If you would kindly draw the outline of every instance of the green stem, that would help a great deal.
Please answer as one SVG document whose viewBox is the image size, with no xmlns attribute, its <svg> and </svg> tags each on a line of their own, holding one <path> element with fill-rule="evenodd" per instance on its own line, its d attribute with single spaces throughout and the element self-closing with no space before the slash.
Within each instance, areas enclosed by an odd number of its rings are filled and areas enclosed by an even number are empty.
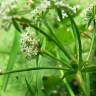
<svg viewBox="0 0 96 96">
<path fill-rule="evenodd" d="M 92 36 L 92 39 L 90 49 L 88 54 L 87 61 L 89 60 L 93 47 L 95 42 L 96 34 L 96 27 L 95 29 L 96 25 L 95 20 L 94 22 L 94 32 Z"/>
<path fill-rule="evenodd" d="M 75 96 L 75 95 L 70 86 L 65 78 L 63 80 L 69 92 L 70 96 Z"/>
<path fill-rule="evenodd" d="M 83 67 L 82 66 L 82 46 L 81 42 L 80 33 L 76 24 L 73 18 L 69 12 L 70 11 L 66 6 L 64 6 L 60 8 L 63 8 L 64 10 L 67 14 L 71 22 L 73 28 L 74 26 L 75 30 L 75 33 L 73 29 L 73 32 L 77 35 L 77 39 L 79 48 L 79 57 L 78 55 L 79 59 L 79 68 Z"/>
<path fill-rule="evenodd" d="M 70 95 L 71 96 L 75 96 L 75 95 L 72 89 L 66 79 L 65 77 L 63 80 L 63 81 Z M 56 50 L 56 54 L 58 59 L 60 59 L 60 58 L 57 48 Z M 60 70 L 61 76 L 62 78 L 64 75 L 64 70 Z M 60 64 L 59 67 L 61 67 Z"/>
<path fill-rule="evenodd" d="M 20 18 L 22 19 L 17 18 L 13 18 L 21 22 L 23 21 L 24 22 L 28 23 L 30 27 L 34 28 L 35 29 L 45 36 L 50 40 L 53 42 L 55 43 L 53 44 L 56 44 L 61 51 L 65 53 L 65 54 L 69 60 L 73 60 L 73 58 L 68 54 L 70 53 L 66 53 L 68 52 L 61 46 L 60 45 L 59 43 L 52 38 L 45 32 L 36 26 L 32 24 L 30 20 L 25 18 Z"/>
<path fill-rule="evenodd" d="M 59 62 L 69 68 L 73 68 L 68 64 L 67 64 L 61 60 L 57 58 L 51 54 L 47 52 L 43 51 L 39 54 L 44 55 L 46 55 Z"/>
<path fill-rule="evenodd" d="M 30 68 L 24 69 L 16 70 L 5 72 L 1 72 L 0 75 L 12 74 L 13 73 L 22 72 L 35 70 L 48 70 L 46 69 L 54 70 L 52 69 L 56 70 L 60 70 L 71 71 L 68 69 L 64 68 L 52 67 L 36 67 L 34 68 Z"/>
<path fill-rule="evenodd" d="M 92 35 L 92 39 L 90 48 L 86 61 L 88 61 L 91 55 L 92 51 L 94 47 L 96 36 L 96 27 L 95 29 L 96 25 L 95 20 L 94 22 L 94 31 Z M 90 90 L 89 92 L 90 88 L 90 78 L 89 73 L 86 73 L 86 84 L 88 96 L 90 96 Z"/>
<path fill-rule="evenodd" d="M 82 60 L 82 49 L 81 42 L 80 33 L 78 29 L 76 24 L 72 18 L 70 18 L 71 23 L 73 23 L 73 25 L 75 28 L 77 37 L 79 49 L 79 64 L 81 64 Z"/>
<path fill-rule="evenodd" d="M 49 31 L 54 38 L 53 38 L 55 42 L 56 40 L 57 44 L 57 45 L 61 47 L 63 51 L 67 56 L 68 57 L 69 55 L 69 60 L 73 57 L 68 53 L 64 47 L 58 39 L 56 35 L 55 35 L 53 30 L 48 22 L 49 21 L 44 21 L 44 23 L 49 30 Z"/>
</svg>

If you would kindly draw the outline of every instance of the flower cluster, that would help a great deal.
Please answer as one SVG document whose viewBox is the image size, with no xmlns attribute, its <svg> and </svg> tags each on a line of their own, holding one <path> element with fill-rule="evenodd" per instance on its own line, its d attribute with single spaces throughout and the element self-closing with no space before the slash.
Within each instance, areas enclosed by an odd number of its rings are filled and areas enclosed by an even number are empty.
<svg viewBox="0 0 96 96">
<path fill-rule="evenodd" d="M 17 0 L 11 0 L 7 1 L 9 0 L 5 0 L 1 3 L 0 10 L 0 17 L 3 18 L 7 18 L 9 17 L 5 15 L 8 15 L 6 13 L 10 11 L 10 9 L 14 8 L 15 7 L 16 7 Z"/>
<path fill-rule="evenodd" d="M 28 32 L 25 32 L 21 34 L 20 43 L 20 49 L 22 53 L 23 53 L 25 57 L 31 58 L 37 55 L 39 51 L 39 41 L 37 40 L 35 32 L 31 32 L 27 31 Z"/>
<path fill-rule="evenodd" d="M 55 1 L 55 5 L 61 7 L 66 7 L 71 10 L 73 14 L 76 14 L 78 10 L 80 7 L 79 5 L 76 5 L 72 7 L 70 5 L 66 4 L 61 0 L 62 1 Z M 68 17 L 64 10 L 62 10 L 62 15 L 63 19 L 67 17 Z M 59 19 L 58 18 L 58 20 L 59 20 Z"/>
<path fill-rule="evenodd" d="M 8 0 L 10 1 L 6 0 L 2 0 L 0 7 L 0 24 L 1 22 L 0 27 L 1 28 L 5 29 L 3 30 L 8 30 L 10 26 L 11 22 L 10 20 L 12 17 L 7 14 L 11 12 L 11 8 L 12 9 L 16 8 L 17 2 L 17 0 Z"/>
<path fill-rule="evenodd" d="M 46 0 L 43 0 L 40 5 L 35 8 L 31 13 L 32 14 L 32 18 L 37 17 L 48 9 L 50 5 L 50 1 Z"/>
<path fill-rule="evenodd" d="M 72 7 L 70 5 L 66 4 L 62 1 L 59 1 L 55 2 L 56 7 L 57 6 L 59 6 L 63 7 L 64 6 L 68 8 L 74 12 L 75 14 L 77 11 L 80 7 L 79 5 L 76 5 Z"/>
</svg>

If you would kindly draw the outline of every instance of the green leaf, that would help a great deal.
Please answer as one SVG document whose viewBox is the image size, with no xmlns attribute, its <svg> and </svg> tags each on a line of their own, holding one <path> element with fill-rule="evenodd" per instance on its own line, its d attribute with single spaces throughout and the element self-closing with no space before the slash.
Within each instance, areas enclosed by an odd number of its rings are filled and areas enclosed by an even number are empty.
<svg viewBox="0 0 96 96">
<path fill-rule="evenodd" d="M 90 65 L 86 67 L 81 70 L 83 72 L 96 72 L 96 66 L 94 65 Z"/>
<path fill-rule="evenodd" d="M 25 80 L 28 90 L 29 91 L 31 96 L 35 96 L 35 92 L 36 94 L 35 90 L 36 92 L 35 88 L 31 88 L 31 87 L 27 79 L 25 77 Z"/>
<path fill-rule="evenodd" d="M 85 74 L 86 79 L 85 83 L 86 85 L 86 89 L 88 96 L 90 96 L 90 74 L 88 73 Z"/>
<path fill-rule="evenodd" d="M 73 91 L 71 87 L 67 81 L 66 78 L 65 71 L 60 70 L 61 76 L 62 76 L 62 80 L 64 83 L 66 87 L 66 88 L 68 91 L 70 95 L 71 96 L 75 96 Z M 58 52 L 56 48 L 57 57 L 60 58 L 60 54 Z M 67 72 L 70 73 L 70 72 L 71 71 Z M 68 74 L 69 76 L 71 75 L 69 74 Z M 72 71 L 71 74 L 73 73 Z"/>
<path fill-rule="evenodd" d="M 64 54 L 67 55 L 65 56 L 69 58 L 67 59 L 71 58 L 71 54 L 69 54 L 67 50 L 66 50 L 62 44 L 58 39 L 58 38 L 55 33 L 57 32 L 53 31 L 56 29 L 52 29 L 54 28 L 50 26 L 53 26 L 46 20 L 44 20 L 44 23 L 47 28 L 48 28 L 50 33 L 53 38 L 54 36 L 54 39 L 62 49 Z M 60 33 L 60 32 L 59 31 L 59 33 Z"/>
<path fill-rule="evenodd" d="M 74 43 L 74 39 L 72 35 L 74 35 L 70 32 L 72 31 L 66 30 L 69 28 L 66 28 L 66 25 L 65 27 L 63 23 L 59 28 L 56 29 L 56 36 L 58 36 L 58 38 L 61 43 L 61 44 L 66 45 L 72 44 L 73 41 Z"/>
<path fill-rule="evenodd" d="M 13 69 L 15 61 L 16 61 L 17 54 L 19 46 L 19 34 L 16 30 L 15 33 L 13 44 L 9 55 L 9 58 L 7 66 L 6 71 L 11 71 Z M 7 87 L 9 81 L 10 75 L 11 74 L 8 74 L 4 76 L 3 85 L 3 90 L 5 91 Z"/>
<path fill-rule="evenodd" d="M 46 51 L 45 53 L 44 51 L 40 54 L 43 55 L 48 56 L 55 60 L 63 65 L 65 65 L 63 66 L 67 68 L 65 69 L 69 68 L 73 68 L 72 67 L 63 61 L 57 58 L 49 52 Z"/>
<path fill-rule="evenodd" d="M 80 34 L 79 30 L 74 20 L 71 15 L 68 11 L 68 9 L 67 11 L 65 7 L 64 6 L 65 11 L 67 14 L 71 22 L 72 29 L 76 29 L 74 30 L 73 31 L 75 35 L 76 33 L 76 36 L 73 36 L 76 38 L 77 35 L 77 39 L 76 43 L 78 40 L 78 45 L 79 51 L 78 52 L 79 56 L 79 60 L 80 68 L 82 67 L 82 47 Z"/>
<path fill-rule="evenodd" d="M 22 31 L 18 23 L 17 22 L 14 18 L 12 18 L 12 22 L 14 26 L 18 31 L 18 32 L 22 32 Z"/>
</svg>

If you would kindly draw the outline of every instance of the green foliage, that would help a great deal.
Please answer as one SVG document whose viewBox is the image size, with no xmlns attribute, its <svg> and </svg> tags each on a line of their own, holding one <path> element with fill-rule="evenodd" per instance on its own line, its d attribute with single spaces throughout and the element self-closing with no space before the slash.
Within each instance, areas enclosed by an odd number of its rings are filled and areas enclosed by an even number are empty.
<svg viewBox="0 0 96 96">
<path fill-rule="evenodd" d="M 84 0 L 79 1 L 80 5 L 78 5 L 76 0 L 71 1 L 69 0 L 40 0 L 9 0 L 9 2 L 6 0 L 0 0 L 0 29 L 1 29 L 0 34 L 0 71 L 0 96 L 16 96 L 31 96 L 86 96 L 94 96 L 94 91 L 91 92 L 91 89 L 95 91 L 93 84 L 94 75 L 92 75 L 96 73 L 96 44 L 96 5 L 92 5 L 88 10 L 84 10 L 87 8 L 87 3 L 86 6 Z M 27 36 L 31 33 L 30 38 Z M 36 33 L 36 35 L 32 36 L 34 34 L 32 32 Z M 89 3 L 89 0 L 85 2 Z M 34 56 L 28 56 L 34 54 Z M 30 31 L 29 33 L 26 31 Z M 21 40 L 25 40 L 24 42 Z M 29 45 L 31 46 L 29 49 Z M 23 51 L 21 51 L 22 49 L 23 47 Z M 26 42 L 26 47 L 25 45 Z"/>
</svg>

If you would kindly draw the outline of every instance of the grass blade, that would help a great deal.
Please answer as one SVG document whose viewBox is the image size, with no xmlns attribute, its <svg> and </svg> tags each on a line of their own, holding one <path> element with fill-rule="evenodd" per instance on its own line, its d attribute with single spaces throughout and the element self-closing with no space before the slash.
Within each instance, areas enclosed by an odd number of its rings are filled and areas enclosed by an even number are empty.
<svg viewBox="0 0 96 96">
<path fill-rule="evenodd" d="M 16 60 L 18 49 L 19 45 L 18 47 L 19 43 L 18 45 L 19 41 L 19 34 L 16 30 L 13 43 L 9 56 L 9 60 L 7 66 L 6 71 L 9 71 L 13 69 L 14 65 L 14 64 Z M 5 91 L 7 87 L 10 76 L 10 74 L 8 74 L 4 76 L 4 78 L 3 82 L 4 80 L 3 85 L 3 90 Z"/>
<path fill-rule="evenodd" d="M 25 80 L 28 90 L 29 91 L 31 96 L 35 96 L 35 93 L 32 89 L 29 83 L 25 77 Z"/>
<path fill-rule="evenodd" d="M 80 33 L 78 29 L 76 24 L 72 18 L 70 16 L 71 23 L 73 23 L 76 31 L 78 43 L 79 49 L 79 63 L 83 62 L 82 61 L 82 49 L 81 42 Z"/>
<path fill-rule="evenodd" d="M 12 22 L 14 26 L 17 30 L 18 32 L 22 32 L 22 31 L 19 25 L 14 18 L 12 18 Z"/>
<path fill-rule="evenodd" d="M 71 12 L 72 14 L 72 10 L 71 10 L 66 6 L 62 6 L 61 8 L 65 11 L 68 16 L 70 20 L 72 25 L 72 30 L 74 26 L 75 32 L 73 29 L 74 34 L 76 34 L 78 43 L 79 53 L 79 57 L 78 55 L 79 59 L 79 64 L 81 69 L 81 64 L 82 66 L 81 62 L 82 64 L 82 47 L 81 40 L 80 33 L 76 24 L 73 18 Z"/>
<path fill-rule="evenodd" d="M 69 68 L 73 68 L 71 66 L 65 63 L 61 60 L 57 58 L 48 52 L 44 52 L 44 50 L 41 54 L 41 55 L 45 55 L 50 57 L 55 60 Z"/>
</svg>

